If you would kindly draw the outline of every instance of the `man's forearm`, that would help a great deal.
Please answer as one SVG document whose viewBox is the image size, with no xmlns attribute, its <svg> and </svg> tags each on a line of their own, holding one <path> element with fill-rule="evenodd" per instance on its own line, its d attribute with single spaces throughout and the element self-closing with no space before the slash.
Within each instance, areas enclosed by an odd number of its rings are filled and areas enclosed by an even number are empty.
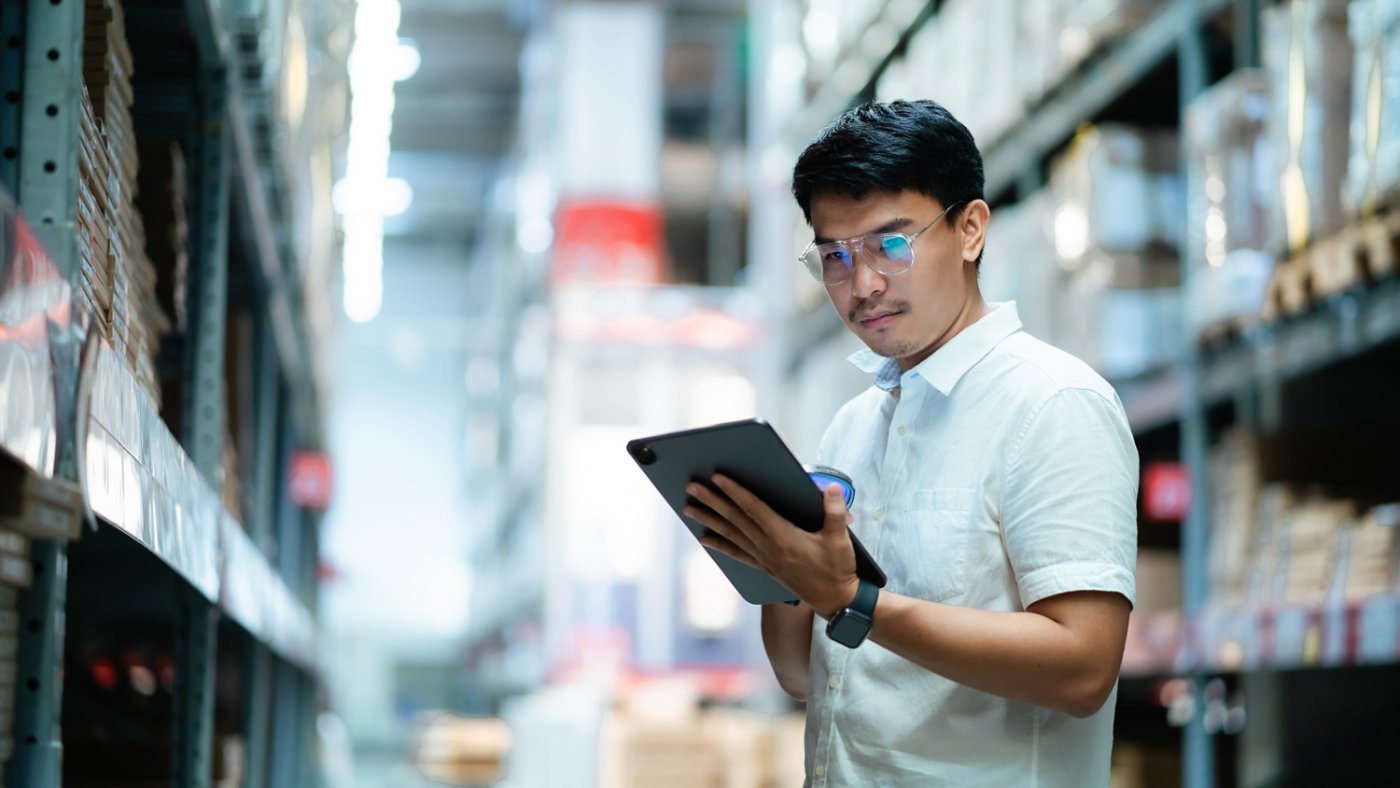
<svg viewBox="0 0 1400 788">
<path fill-rule="evenodd" d="M 798 700 L 806 700 L 809 687 L 811 636 L 814 615 L 812 609 L 804 604 L 793 606 L 777 604 L 763 606 L 761 614 L 761 631 L 766 653 L 780 686 L 790 695 Z"/>
<path fill-rule="evenodd" d="M 1127 601 L 1117 594 L 1072 594 L 1033 605 L 1030 612 L 994 612 L 928 602 L 894 594 L 881 593 L 870 639 L 912 662 L 960 684 L 989 693 L 1063 711 L 1076 716 L 1088 716 L 1099 710 L 1115 684 L 1126 631 Z"/>
</svg>

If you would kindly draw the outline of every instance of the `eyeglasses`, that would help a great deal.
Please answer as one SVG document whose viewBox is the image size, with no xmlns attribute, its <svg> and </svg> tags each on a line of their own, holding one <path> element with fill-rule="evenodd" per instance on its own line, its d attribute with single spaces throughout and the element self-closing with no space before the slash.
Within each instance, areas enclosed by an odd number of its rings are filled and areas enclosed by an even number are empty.
<svg viewBox="0 0 1400 788">
<path fill-rule="evenodd" d="M 820 244 L 811 244 L 799 258 L 811 275 L 823 284 L 832 285 L 846 282 L 853 276 L 856 251 L 861 251 L 868 266 L 882 275 L 896 275 L 909 270 L 914 264 L 914 241 L 961 203 L 954 203 L 918 231 L 909 235 L 901 233 L 876 233 Z"/>
</svg>

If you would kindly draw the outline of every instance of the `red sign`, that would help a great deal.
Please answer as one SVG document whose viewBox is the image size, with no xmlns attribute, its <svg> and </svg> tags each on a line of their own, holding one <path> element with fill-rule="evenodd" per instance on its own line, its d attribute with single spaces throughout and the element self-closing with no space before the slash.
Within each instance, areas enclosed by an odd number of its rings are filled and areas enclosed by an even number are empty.
<svg viewBox="0 0 1400 788">
<path fill-rule="evenodd" d="M 600 200 L 563 200 L 557 211 L 555 255 L 551 278 L 554 283 L 603 284 L 658 284 L 663 281 L 662 250 L 662 223 L 657 204 Z"/>
<path fill-rule="evenodd" d="M 293 503 L 300 508 L 320 510 L 324 511 L 329 505 L 332 493 L 332 465 L 330 455 L 324 452 L 308 451 L 298 451 L 293 453 L 289 467 L 288 492 Z"/>
<path fill-rule="evenodd" d="M 1149 519 L 1164 522 L 1179 522 L 1185 518 L 1191 507 L 1192 493 L 1190 475 L 1183 464 L 1172 462 L 1151 463 L 1144 472 L 1143 485 L 1144 510 Z"/>
</svg>

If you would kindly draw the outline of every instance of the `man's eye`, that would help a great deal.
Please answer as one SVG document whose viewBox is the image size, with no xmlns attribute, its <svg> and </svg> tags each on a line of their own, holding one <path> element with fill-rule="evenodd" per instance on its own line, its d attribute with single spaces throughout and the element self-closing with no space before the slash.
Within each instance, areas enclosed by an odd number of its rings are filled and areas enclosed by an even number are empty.
<svg viewBox="0 0 1400 788">
<path fill-rule="evenodd" d="M 911 248 L 908 239 L 901 235 L 891 235 L 880 238 L 880 248 L 883 254 L 888 258 L 901 260 L 906 259 L 910 256 Z"/>
</svg>

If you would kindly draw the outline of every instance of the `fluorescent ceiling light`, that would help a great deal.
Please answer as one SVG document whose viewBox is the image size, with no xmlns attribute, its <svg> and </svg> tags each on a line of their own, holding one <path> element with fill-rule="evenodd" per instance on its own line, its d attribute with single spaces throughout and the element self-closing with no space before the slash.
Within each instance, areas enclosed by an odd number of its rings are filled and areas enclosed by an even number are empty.
<svg viewBox="0 0 1400 788">
<path fill-rule="evenodd" d="M 421 65 L 421 53 L 415 41 L 407 38 L 400 38 L 388 65 L 389 74 L 396 83 L 408 80 L 417 73 Z"/>
<path fill-rule="evenodd" d="M 387 176 L 394 97 L 394 65 L 400 57 L 401 42 L 397 34 L 401 10 L 399 0 L 359 0 L 356 10 L 354 46 L 350 56 L 349 73 L 352 96 L 346 174 L 341 186 L 344 276 L 344 307 L 348 318 L 363 323 L 376 317 L 382 304 L 383 222 L 385 215 L 393 215 L 386 208 L 406 208 L 412 194 L 406 183 L 392 195 Z"/>
</svg>

